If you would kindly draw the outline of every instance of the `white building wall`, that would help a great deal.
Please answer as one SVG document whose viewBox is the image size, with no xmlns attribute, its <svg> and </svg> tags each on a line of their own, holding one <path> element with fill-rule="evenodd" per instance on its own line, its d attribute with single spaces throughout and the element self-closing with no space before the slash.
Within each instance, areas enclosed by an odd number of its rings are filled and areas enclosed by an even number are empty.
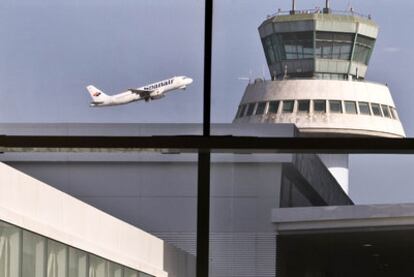
<svg viewBox="0 0 414 277">
<path fill-rule="evenodd" d="M 175 250 L 156 237 L 111 216 L 54 188 L 0 162 L 0 219 L 22 228 L 107 259 L 157 277 L 193 276 L 186 275 L 187 265 L 174 264 L 175 257 L 183 256 L 182 252 Z M 167 263 L 170 268 L 175 268 L 175 272 L 166 272 L 165 267 Z"/>
</svg>

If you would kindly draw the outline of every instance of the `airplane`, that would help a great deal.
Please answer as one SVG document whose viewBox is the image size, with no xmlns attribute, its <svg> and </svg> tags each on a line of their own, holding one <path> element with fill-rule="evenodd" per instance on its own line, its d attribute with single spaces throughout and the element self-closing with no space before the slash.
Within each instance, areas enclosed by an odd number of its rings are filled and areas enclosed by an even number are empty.
<svg viewBox="0 0 414 277">
<path fill-rule="evenodd" d="M 193 82 L 193 79 L 186 76 L 176 76 L 171 78 L 154 83 L 138 88 L 131 88 L 124 92 L 114 95 L 107 95 L 102 91 L 91 85 L 87 86 L 87 89 L 92 98 L 92 102 L 90 104 L 91 107 L 100 107 L 127 104 L 136 101 L 143 100 L 147 101 L 159 99 L 165 97 L 166 92 L 178 89 L 184 89 Z"/>
</svg>

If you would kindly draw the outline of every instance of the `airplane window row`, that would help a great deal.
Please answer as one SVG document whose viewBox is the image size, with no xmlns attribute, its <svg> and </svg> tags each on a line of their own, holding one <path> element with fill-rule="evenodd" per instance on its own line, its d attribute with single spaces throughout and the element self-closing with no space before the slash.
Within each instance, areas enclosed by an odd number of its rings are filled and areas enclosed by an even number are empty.
<svg viewBox="0 0 414 277">
<path fill-rule="evenodd" d="M 377 116 L 395 119 L 399 119 L 395 108 L 390 106 L 374 103 L 350 101 L 334 100 L 286 100 L 280 101 L 276 100 L 267 102 L 251 103 L 240 105 L 237 114 L 237 118 L 256 115 L 275 114 L 301 113 L 332 113 L 330 114 L 339 113 L 369 115 Z"/>
</svg>

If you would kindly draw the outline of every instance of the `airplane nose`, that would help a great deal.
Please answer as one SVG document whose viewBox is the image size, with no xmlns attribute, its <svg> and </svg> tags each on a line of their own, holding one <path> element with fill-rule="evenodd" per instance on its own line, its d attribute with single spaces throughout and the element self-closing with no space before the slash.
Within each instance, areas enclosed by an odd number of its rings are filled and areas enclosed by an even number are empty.
<svg viewBox="0 0 414 277">
<path fill-rule="evenodd" d="M 191 78 L 187 78 L 187 80 L 188 84 L 189 84 L 193 83 L 193 79 Z"/>
</svg>

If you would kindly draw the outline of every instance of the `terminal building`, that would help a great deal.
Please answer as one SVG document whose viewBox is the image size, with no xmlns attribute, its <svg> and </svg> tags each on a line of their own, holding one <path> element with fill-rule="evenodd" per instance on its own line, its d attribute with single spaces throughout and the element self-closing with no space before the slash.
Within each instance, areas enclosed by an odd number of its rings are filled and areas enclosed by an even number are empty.
<svg viewBox="0 0 414 277">
<path fill-rule="evenodd" d="M 0 277 L 92 277 L 195 276 L 197 184 L 197 154 L 170 151 L 126 152 L 79 152 L 75 150 L 71 152 L 4 152 L 0 157 Z M 348 155 L 212 153 L 211 172 L 210 276 L 219 277 L 281 277 L 406 276 L 412 273 L 414 237 L 414 205 L 355 205 L 348 193 Z M 290 12 L 277 14 L 266 19 L 259 29 L 272 80 L 258 79 L 248 85 L 232 124 L 212 124 L 212 135 L 273 137 L 324 136 L 376 136 L 401 138 L 405 136 L 396 108 L 387 86 L 366 81 L 365 76 L 379 27 L 370 19 L 352 12 L 334 13 L 327 4 L 324 10 L 297 11 L 294 4 Z M 188 135 L 199 135 L 203 130 L 201 124 L 0 124 L 0 134 L 9 135 L 110 136 Z"/>
</svg>

